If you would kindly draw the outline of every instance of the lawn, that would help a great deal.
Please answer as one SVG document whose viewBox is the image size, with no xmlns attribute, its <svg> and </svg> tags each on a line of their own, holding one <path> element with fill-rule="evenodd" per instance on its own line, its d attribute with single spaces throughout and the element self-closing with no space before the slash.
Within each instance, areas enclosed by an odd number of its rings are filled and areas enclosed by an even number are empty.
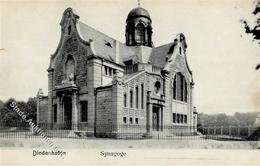
<svg viewBox="0 0 260 166">
<path fill-rule="evenodd" d="M 147 149 L 151 148 L 156 149 L 260 149 L 260 141 L 227 141 L 215 140 L 199 138 L 194 139 L 164 140 L 153 139 L 131 140 L 104 139 L 96 138 L 79 139 L 67 138 L 52 138 L 55 145 L 61 148 L 66 149 L 108 149 L 112 148 L 129 149 Z M 8 149 L 19 148 L 49 148 L 49 145 L 45 141 L 40 138 L 0 138 L 0 148 Z"/>
</svg>

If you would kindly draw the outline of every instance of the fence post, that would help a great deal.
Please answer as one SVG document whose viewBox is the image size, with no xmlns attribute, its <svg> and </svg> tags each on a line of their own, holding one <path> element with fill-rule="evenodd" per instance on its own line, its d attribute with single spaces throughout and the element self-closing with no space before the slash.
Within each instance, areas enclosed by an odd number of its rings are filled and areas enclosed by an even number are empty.
<svg viewBox="0 0 260 166">
<path fill-rule="evenodd" d="M 210 127 L 208 125 L 207 130 L 207 135 L 211 134 L 210 133 L 209 130 L 210 132 Z"/>
<path fill-rule="evenodd" d="M 223 135 L 223 126 L 221 126 L 221 131 L 220 135 Z"/>
<path fill-rule="evenodd" d="M 233 135 L 232 134 L 232 129 L 231 131 L 232 127 L 233 126 L 229 126 L 229 136 Z"/>
<path fill-rule="evenodd" d="M 214 135 L 216 135 L 216 126 L 214 126 Z"/>
<path fill-rule="evenodd" d="M 240 136 L 240 124 L 238 127 L 238 136 Z"/>
</svg>

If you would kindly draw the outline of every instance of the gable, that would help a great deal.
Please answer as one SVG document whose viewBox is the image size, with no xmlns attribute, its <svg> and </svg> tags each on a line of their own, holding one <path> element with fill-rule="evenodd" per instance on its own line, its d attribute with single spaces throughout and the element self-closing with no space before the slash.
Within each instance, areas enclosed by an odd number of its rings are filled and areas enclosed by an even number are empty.
<svg viewBox="0 0 260 166">
<path fill-rule="evenodd" d="M 87 56 L 92 54 L 88 43 L 85 42 L 80 39 L 78 33 L 76 29 L 76 24 L 77 20 L 79 17 L 73 13 L 71 8 L 69 8 L 64 11 L 62 19 L 60 24 L 61 26 L 61 34 L 60 41 L 57 48 L 55 52 L 51 57 L 51 59 L 49 69 L 53 69 L 54 73 L 54 85 L 59 85 L 63 82 L 62 81 L 66 79 L 66 73 L 65 64 L 69 56 L 73 58 L 74 62 L 75 70 L 74 74 L 75 82 L 78 86 L 85 85 L 86 85 L 87 71 Z"/>
</svg>

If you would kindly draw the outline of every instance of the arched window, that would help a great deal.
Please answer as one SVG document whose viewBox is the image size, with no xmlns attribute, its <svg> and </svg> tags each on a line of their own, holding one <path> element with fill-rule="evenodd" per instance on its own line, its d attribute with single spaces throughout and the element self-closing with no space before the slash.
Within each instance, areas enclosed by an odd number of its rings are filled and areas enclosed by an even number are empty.
<svg viewBox="0 0 260 166">
<path fill-rule="evenodd" d="M 144 86 L 145 85 L 141 84 L 141 107 L 143 110 L 144 106 Z"/>
<path fill-rule="evenodd" d="M 71 35 L 71 25 L 69 25 L 68 30 L 68 35 Z"/>
<path fill-rule="evenodd" d="M 73 81 L 74 79 L 75 69 L 75 65 L 73 57 L 70 55 L 69 55 L 65 64 L 66 78 L 68 80 L 69 80 Z"/>
<path fill-rule="evenodd" d="M 148 27 L 147 31 L 147 35 L 148 39 L 147 38 L 148 42 L 148 46 L 152 46 L 152 32 L 151 27 Z"/>
<path fill-rule="evenodd" d="M 139 23 L 136 27 L 136 36 L 135 34 L 136 43 L 140 44 L 144 44 L 145 40 L 145 28 L 143 24 Z"/>
<path fill-rule="evenodd" d="M 136 108 L 138 108 L 139 102 L 139 90 L 137 86 L 136 88 Z"/>
<path fill-rule="evenodd" d="M 133 108 L 133 90 L 130 90 L 130 107 Z"/>
<path fill-rule="evenodd" d="M 181 101 L 187 102 L 187 83 L 185 77 L 186 76 L 184 76 L 179 72 L 180 73 L 176 73 L 176 74 L 173 81 L 173 99 Z"/>
<path fill-rule="evenodd" d="M 184 80 L 184 101 L 187 102 L 187 96 L 189 95 L 187 94 L 187 83 L 186 80 Z M 184 78 L 185 79 L 185 78 Z"/>
<path fill-rule="evenodd" d="M 124 93 L 124 107 L 127 107 L 127 95 L 128 94 Z"/>
</svg>

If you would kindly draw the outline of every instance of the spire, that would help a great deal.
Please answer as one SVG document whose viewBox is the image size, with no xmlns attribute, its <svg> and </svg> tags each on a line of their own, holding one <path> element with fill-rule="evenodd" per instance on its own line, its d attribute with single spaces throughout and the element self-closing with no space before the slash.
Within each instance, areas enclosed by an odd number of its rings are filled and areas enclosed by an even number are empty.
<svg viewBox="0 0 260 166">
<path fill-rule="evenodd" d="M 138 0 L 138 7 L 140 7 L 140 0 Z"/>
</svg>

